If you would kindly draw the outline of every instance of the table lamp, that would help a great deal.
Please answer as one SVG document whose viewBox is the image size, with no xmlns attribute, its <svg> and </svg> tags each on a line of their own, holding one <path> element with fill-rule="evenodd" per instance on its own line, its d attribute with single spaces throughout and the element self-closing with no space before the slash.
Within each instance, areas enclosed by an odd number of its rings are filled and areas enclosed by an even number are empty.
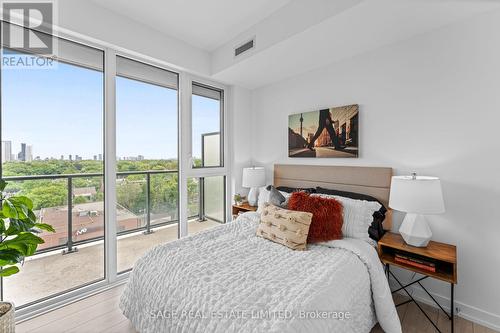
<svg viewBox="0 0 500 333">
<path fill-rule="evenodd" d="M 248 195 L 248 203 L 252 206 L 256 206 L 258 201 L 259 187 L 265 186 L 265 169 L 262 167 L 252 167 L 243 169 L 242 187 L 250 188 Z"/>
<path fill-rule="evenodd" d="M 415 173 L 410 176 L 392 176 L 389 204 L 390 208 L 407 213 L 399 230 L 400 233 L 407 244 L 418 247 L 426 247 L 431 238 L 432 234 L 426 219 L 425 215 L 438 214 L 445 212 L 440 180 L 436 177 L 418 176 Z"/>
</svg>

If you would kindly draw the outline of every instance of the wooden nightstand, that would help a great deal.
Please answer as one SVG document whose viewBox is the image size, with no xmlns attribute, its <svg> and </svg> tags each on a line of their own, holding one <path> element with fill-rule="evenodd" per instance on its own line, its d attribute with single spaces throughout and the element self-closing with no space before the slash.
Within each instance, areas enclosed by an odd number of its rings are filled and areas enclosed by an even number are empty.
<svg viewBox="0 0 500 333">
<path fill-rule="evenodd" d="M 414 284 L 418 284 L 447 316 L 451 321 L 451 332 L 454 332 L 454 286 L 457 282 L 457 263 L 456 246 L 432 241 L 430 241 L 427 247 L 414 247 L 406 244 L 401 235 L 394 233 L 386 233 L 378 243 L 378 251 L 381 261 L 385 264 L 387 277 L 392 276 L 401 287 L 391 292 L 394 293 L 403 290 L 410 299 L 395 306 L 399 306 L 410 302 L 414 302 L 432 324 L 438 332 L 441 332 L 435 324 L 407 290 L 408 287 Z M 435 299 L 424 287 L 420 282 L 427 278 L 434 278 L 445 282 L 450 283 L 450 304 L 451 314 L 448 314 L 443 308 Z M 425 269 L 412 266 L 411 265 L 396 261 L 396 253 L 406 256 L 430 261 L 435 264 L 435 273 Z M 415 272 L 424 276 L 405 285 L 402 284 L 399 280 L 390 270 L 390 265 L 395 266 Z"/>
<path fill-rule="evenodd" d="M 240 215 L 238 214 L 251 211 L 255 211 L 257 210 L 257 206 L 251 206 L 247 203 L 244 203 L 239 205 L 233 204 L 232 207 L 232 215 L 235 216 Z"/>
</svg>

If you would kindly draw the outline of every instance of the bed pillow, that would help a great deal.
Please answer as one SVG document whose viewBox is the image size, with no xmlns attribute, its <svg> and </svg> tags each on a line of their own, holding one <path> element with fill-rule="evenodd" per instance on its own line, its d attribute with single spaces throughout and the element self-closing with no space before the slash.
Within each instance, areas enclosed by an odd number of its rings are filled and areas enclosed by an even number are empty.
<svg viewBox="0 0 500 333">
<path fill-rule="evenodd" d="M 358 200 L 345 197 L 325 194 L 312 194 L 311 196 L 326 198 L 336 199 L 341 202 L 343 209 L 343 220 L 342 233 L 344 237 L 354 238 L 366 241 L 371 244 L 375 244 L 374 240 L 371 239 L 369 235 L 368 230 L 373 220 L 373 214 L 381 208 L 381 204 L 375 201 Z"/>
<path fill-rule="evenodd" d="M 262 208 L 261 218 L 260 223 L 256 231 L 256 235 L 280 244 L 288 247 L 294 250 L 305 250 L 310 226 L 313 215 L 310 213 L 287 210 L 267 203 L 265 203 Z"/>
<path fill-rule="evenodd" d="M 286 200 L 285 196 L 278 191 L 274 186 L 270 185 L 265 189 L 269 191 L 269 201 L 268 201 L 270 204 L 284 208 L 286 208 L 281 206 L 286 202 Z"/>
<path fill-rule="evenodd" d="M 280 204 L 277 205 L 281 207 L 282 208 L 287 208 L 288 200 L 291 194 L 286 192 L 278 191 L 277 191 L 272 185 L 266 186 L 259 188 L 259 193 L 257 206 L 257 212 L 262 214 L 262 210 L 264 206 L 264 204 L 268 203 L 272 203 L 271 200 L 271 190 L 272 188 L 285 198 L 285 201 Z M 273 195 L 273 196 L 273 202 L 275 199 L 276 194 Z"/>
<path fill-rule="evenodd" d="M 382 206 L 381 210 L 383 209 L 385 214 L 386 209 L 380 201 L 376 198 L 372 196 L 365 194 L 353 192 L 337 190 L 335 189 L 329 189 L 321 187 L 316 187 L 316 193 L 323 194 L 327 194 L 346 197 L 348 198 L 360 200 L 373 201 L 379 202 Z"/>
<path fill-rule="evenodd" d="M 315 193 L 317 189 L 313 188 L 298 188 L 283 186 L 279 186 L 278 185 L 277 190 L 284 192 L 289 193 L 300 191 L 302 191 L 310 193 Z"/>
<path fill-rule="evenodd" d="M 307 240 L 308 243 L 313 243 L 333 240 L 342 239 L 343 209 L 341 202 L 333 198 L 325 198 L 318 196 L 314 196 L 309 193 L 303 192 L 293 192 L 289 200 L 288 207 L 291 210 L 310 212 L 313 216 Z"/>
<path fill-rule="evenodd" d="M 377 199 L 369 195 L 358 193 L 353 192 L 322 188 L 323 187 L 317 187 L 315 192 L 322 194 L 336 195 L 353 199 L 363 200 L 370 201 L 374 201 L 380 203 L 381 207 L 378 211 L 374 212 L 373 217 L 373 221 L 368 229 L 369 237 L 376 241 L 380 240 L 385 233 L 383 226 L 383 222 L 385 219 L 385 214 L 387 211 L 386 207 Z"/>
</svg>

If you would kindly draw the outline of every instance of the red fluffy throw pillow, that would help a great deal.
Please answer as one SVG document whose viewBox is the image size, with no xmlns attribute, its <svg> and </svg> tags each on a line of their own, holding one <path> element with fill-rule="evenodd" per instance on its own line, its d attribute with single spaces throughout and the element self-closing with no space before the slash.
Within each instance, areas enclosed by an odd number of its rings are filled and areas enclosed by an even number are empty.
<svg viewBox="0 0 500 333">
<path fill-rule="evenodd" d="M 324 198 L 317 196 L 312 196 L 308 193 L 302 192 L 294 192 L 289 199 L 288 209 L 298 211 L 308 212 L 313 214 L 312 221 L 309 230 L 307 241 L 309 243 L 322 242 L 331 240 L 342 239 L 343 211 L 343 207 L 340 202 L 332 198 Z"/>
</svg>

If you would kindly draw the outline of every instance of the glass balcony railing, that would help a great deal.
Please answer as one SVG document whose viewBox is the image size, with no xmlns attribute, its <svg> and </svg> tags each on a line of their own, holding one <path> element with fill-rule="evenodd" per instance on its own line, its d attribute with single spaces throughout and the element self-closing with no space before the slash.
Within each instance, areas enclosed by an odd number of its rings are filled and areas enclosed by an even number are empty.
<svg viewBox="0 0 500 333">
<path fill-rule="evenodd" d="M 20 273 L 13 278 L 3 278 L 0 298 L 14 302 L 18 309 L 104 279 L 105 275 L 104 231 L 105 227 L 104 192 L 104 177 L 102 173 L 42 175 L 3 177 L 8 183 L 6 190 L 9 194 L 22 194 L 28 190 L 34 202 L 36 215 L 40 221 L 53 225 L 56 233 L 40 233 L 46 243 L 40 245 L 36 254 L 26 259 Z M 154 246 L 178 239 L 178 172 L 174 170 L 151 170 L 118 172 L 116 178 L 117 205 L 116 210 L 117 242 L 117 272 L 126 272 L 132 268 L 136 260 Z M 189 178 L 188 183 L 188 233 L 192 234 L 219 225 L 224 210 L 223 177 L 213 177 L 213 181 L 206 178 Z"/>
<path fill-rule="evenodd" d="M 59 195 L 61 205 L 49 207 L 45 206 L 43 195 L 36 203 L 36 214 L 40 221 L 54 226 L 56 233 L 48 233 L 44 232 L 40 235 L 46 242 L 39 246 L 37 253 L 47 252 L 62 249 L 64 254 L 74 252 L 77 245 L 103 240 L 104 236 L 104 179 L 102 173 L 87 173 L 85 174 L 65 174 L 3 177 L 9 183 L 6 192 L 17 193 L 20 181 L 26 183 L 30 186 L 37 186 L 47 196 Z M 149 234 L 153 228 L 178 223 L 177 171 L 169 170 L 152 170 L 150 171 L 130 171 L 117 173 L 117 231 L 118 236 L 141 231 Z M 191 211 L 190 217 L 199 216 L 198 212 Z M 46 198 L 47 202 L 54 200 Z"/>
</svg>

